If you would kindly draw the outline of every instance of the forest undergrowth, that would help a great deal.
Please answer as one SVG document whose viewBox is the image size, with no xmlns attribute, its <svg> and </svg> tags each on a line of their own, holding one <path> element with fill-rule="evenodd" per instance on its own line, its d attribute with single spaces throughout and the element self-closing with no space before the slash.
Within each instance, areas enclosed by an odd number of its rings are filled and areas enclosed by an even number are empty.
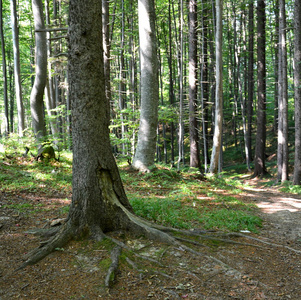
<svg viewBox="0 0 301 300">
<path fill-rule="evenodd" d="M 287 263 L 295 268 L 294 277 L 298 277 L 300 265 L 296 262 L 300 257 L 300 236 L 293 240 L 276 240 L 261 235 L 270 227 L 253 197 L 246 197 L 246 191 L 251 190 L 256 185 L 279 192 L 280 188 L 287 189 L 281 193 L 291 192 L 289 183 L 283 186 L 271 185 L 272 180 L 258 182 L 250 179 L 252 174 L 235 173 L 235 167 L 228 168 L 228 173 L 223 173 L 218 177 L 204 178 L 198 171 L 186 169 L 180 171 L 158 164 L 154 172 L 145 174 L 134 171 L 125 161 L 119 161 L 120 172 L 127 194 L 136 214 L 164 228 L 170 228 L 170 231 L 184 247 L 167 245 L 149 241 L 141 237 L 129 237 L 125 232 L 115 232 L 102 242 L 96 243 L 92 241 L 73 241 L 36 265 L 14 273 L 13 271 L 19 267 L 27 253 L 45 240 L 35 235 L 41 229 L 55 228 L 64 222 L 71 199 L 72 163 L 71 153 L 60 154 L 60 161 L 37 161 L 30 157 L 25 158 L 21 155 L 11 154 L 2 157 L 0 162 L 1 184 L 1 208 L 0 223 L 1 241 L 0 256 L 4 258 L 6 269 L 2 269 L 0 275 L 0 298 L 7 299 L 17 295 L 22 298 L 31 297 L 39 292 L 43 297 L 34 299 L 49 299 L 61 289 L 62 282 L 58 282 L 58 278 L 67 284 L 72 285 L 65 275 L 76 280 L 81 280 L 77 291 L 67 289 L 62 299 L 78 299 L 82 293 L 83 298 L 88 299 L 96 295 L 110 299 L 121 295 L 121 299 L 183 299 L 222 299 L 244 295 L 245 299 L 263 299 L 269 295 L 273 295 L 274 299 L 279 293 L 265 281 L 267 276 L 273 276 L 287 269 Z M 273 275 L 268 273 L 259 280 L 255 274 L 259 270 L 258 259 Z M 46 291 L 41 285 L 37 286 L 34 280 L 40 274 L 52 291 Z M 281 283 L 286 289 L 286 294 L 296 298 L 296 292 L 286 283 Z M 251 275 L 244 266 L 245 264 L 257 266 Z M 271 256 L 274 252 L 280 257 L 272 260 Z M 97 274 L 97 283 L 91 276 Z M 89 292 L 85 286 L 94 286 Z M 22 273 L 22 280 L 15 280 Z M 219 288 L 214 287 L 217 283 L 221 284 Z M 51 269 L 55 278 L 51 279 Z M 275 279 L 275 287 L 280 283 Z M 271 270 L 275 262 L 275 270 Z M 203 288 L 195 288 L 201 284 Z"/>
</svg>

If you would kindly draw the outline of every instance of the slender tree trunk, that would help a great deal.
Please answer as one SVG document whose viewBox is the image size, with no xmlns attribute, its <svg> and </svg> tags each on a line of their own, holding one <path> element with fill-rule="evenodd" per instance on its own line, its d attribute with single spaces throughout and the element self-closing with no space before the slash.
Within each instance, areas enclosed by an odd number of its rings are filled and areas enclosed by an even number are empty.
<svg viewBox="0 0 301 300">
<path fill-rule="evenodd" d="M 169 39 L 169 54 L 168 58 L 169 74 L 169 101 L 172 108 L 174 104 L 174 97 L 175 99 L 174 92 L 174 82 L 172 56 L 173 58 L 173 53 L 172 48 L 173 50 L 172 43 L 172 28 L 171 7 L 171 1 L 173 0 L 169 0 L 168 7 L 168 17 L 169 35 L 168 33 Z M 171 130 L 170 128 L 171 134 L 170 142 L 171 146 L 171 163 L 173 164 L 175 160 L 174 139 L 174 134 L 175 128 L 173 120 L 171 123 Z"/>
<path fill-rule="evenodd" d="M 126 83 L 125 62 L 124 52 L 125 42 L 125 23 L 124 21 L 125 17 L 125 13 L 124 0 L 121 1 L 122 9 L 121 7 L 122 12 L 121 21 L 121 30 L 120 53 L 119 57 L 120 61 L 119 70 L 119 107 L 120 111 L 121 127 L 122 150 L 122 154 L 126 156 L 128 149 L 126 141 L 125 143 L 126 127 L 126 118 L 123 111 L 126 107 Z"/>
<path fill-rule="evenodd" d="M 273 35 L 272 33 L 272 37 L 271 42 L 273 45 L 272 49 L 273 53 L 272 56 L 274 56 L 274 74 L 275 78 L 274 91 L 275 96 L 274 97 L 274 114 L 273 131 L 275 135 L 275 137 L 278 133 L 278 104 L 279 98 L 278 100 L 279 95 L 278 91 L 279 71 L 279 0 L 275 0 L 275 5 L 274 9 L 275 13 L 275 30 Z"/>
<path fill-rule="evenodd" d="M 179 80 L 179 121 L 178 144 L 178 154 L 179 152 L 177 166 L 179 170 L 180 165 L 181 161 L 185 165 L 184 146 L 184 101 L 183 80 L 184 82 L 183 73 L 184 66 L 183 65 L 184 53 L 183 34 L 184 34 L 183 29 L 184 23 L 183 0 L 180 0 L 180 21 L 179 19 L 180 25 L 179 31 L 180 41 L 178 54 L 178 58 Z"/>
<path fill-rule="evenodd" d="M 216 51 L 216 88 L 215 111 L 215 118 L 213 144 L 210 167 L 209 172 L 212 173 L 217 173 L 219 169 L 219 162 L 221 153 L 222 141 L 222 134 L 223 112 L 223 97 L 222 74 L 222 20 L 223 4 L 222 0 L 216 0 Z"/>
<path fill-rule="evenodd" d="M 267 173 L 265 165 L 265 158 L 266 136 L 266 72 L 265 49 L 266 40 L 265 31 L 265 0 L 258 0 L 257 9 L 257 19 L 258 17 L 257 26 L 257 66 L 258 70 L 257 81 L 257 95 L 258 99 L 257 116 L 257 131 L 256 136 L 255 159 L 255 165 L 254 176 L 263 176 Z"/>
<path fill-rule="evenodd" d="M 9 87 L 9 100 L 10 108 L 9 112 L 10 124 L 10 132 L 14 132 L 14 93 L 13 89 L 14 83 L 14 78 L 13 74 L 14 72 L 12 64 L 11 66 L 10 51 L 8 51 L 8 69 Z"/>
<path fill-rule="evenodd" d="M 36 44 L 35 53 L 36 61 L 35 74 L 35 79 L 30 98 L 31 114 L 32 115 L 33 129 L 37 140 L 40 144 L 46 136 L 46 131 L 44 117 L 44 107 L 43 102 L 44 90 L 46 85 L 47 75 L 47 51 L 46 36 L 46 32 L 38 31 L 45 28 L 44 18 L 43 15 L 43 4 L 41 0 L 32 0 L 32 6 L 34 19 L 35 29 L 35 40 Z"/>
<path fill-rule="evenodd" d="M 10 131 L 9 120 L 9 112 L 8 95 L 7 90 L 8 86 L 7 79 L 7 73 L 6 58 L 5 41 L 4 37 L 3 20 L 3 11 L 2 0 L 0 0 L 0 27 L 1 43 L 2 59 L 2 63 L 3 83 L 3 95 L 5 114 L 4 113 L 5 119 L 5 134 L 8 135 Z"/>
<path fill-rule="evenodd" d="M 18 116 L 18 132 L 19 136 L 23 136 L 23 132 L 25 128 L 23 99 L 22 98 L 21 76 L 20 61 L 19 36 L 19 30 L 17 22 L 17 17 L 16 0 L 10 0 L 11 2 L 11 11 L 12 29 L 13 35 L 14 69 L 15 83 L 16 97 Z"/>
<path fill-rule="evenodd" d="M 56 113 L 52 110 L 55 108 L 54 103 L 55 105 L 53 86 L 52 69 L 50 57 L 51 57 L 51 42 L 50 40 L 51 36 L 50 32 L 46 32 L 47 54 L 47 69 L 48 73 L 45 91 L 45 98 L 46 108 L 49 119 L 50 126 L 53 137 L 57 138 L 58 131 L 57 127 L 56 118 Z M 49 0 L 45 0 L 45 13 L 46 23 L 49 28 L 50 26 L 49 5 Z"/>
<path fill-rule="evenodd" d="M 196 0 L 190 0 L 189 3 L 189 122 L 190 144 L 190 167 L 196 168 L 200 168 L 199 138 L 198 132 L 197 111 L 197 4 Z"/>
<path fill-rule="evenodd" d="M 136 64 L 137 66 L 136 60 L 137 60 L 135 48 L 136 48 L 135 37 L 134 28 L 135 30 L 134 16 L 135 8 L 134 10 L 133 4 L 133 0 L 129 0 L 129 7 L 130 15 L 128 18 L 128 22 L 130 29 L 131 33 L 129 39 L 129 57 L 130 55 L 129 62 L 129 94 L 132 112 L 132 116 L 133 116 L 131 120 L 134 124 L 135 123 L 137 122 L 135 115 L 135 113 L 137 109 L 137 95 L 136 91 L 137 81 L 137 71 Z M 134 154 L 136 142 L 136 130 L 132 130 L 131 149 L 131 159 Z"/>
<path fill-rule="evenodd" d="M 301 4 L 299 0 L 295 0 L 294 11 L 294 62 L 295 67 L 294 72 L 294 79 L 295 101 L 295 150 L 294 173 L 293 182 L 296 186 L 301 184 Z"/>
<path fill-rule="evenodd" d="M 201 24 L 202 32 L 202 37 L 201 41 L 202 47 L 202 60 L 200 81 L 201 91 L 202 120 L 203 140 L 203 145 L 204 167 L 205 174 L 208 170 L 208 165 L 210 164 L 209 155 L 209 142 L 208 134 L 209 114 L 208 110 L 209 94 L 209 88 L 208 65 L 208 8 L 204 7 L 204 3 L 202 1 L 202 26 Z"/>
<path fill-rule="evenodd" d="M 159 77 L 160 89 L 160 93 L 161 105 L 164 106 L 164 98 L 163 91 L 164 93 L 163 77 L 162 73 L 164 72 L 163 66 L 164 66 L 161 61 L 162 61 L 160 52 L 160 50 L 158 54 L 159 56 Z M 162 125 L 163 145 L 164 161 L 166 165 L 167 163 L 167 158 L 168 160 L 167 152 L 167 148 L 166 129 L 166 125 L 165 120 L 163 120 Z M 158 133 L 157 152 L 157 157 L 161 156 L 160 146 L 161 142 L 160 141 L 159 131 Z M 159 40 L 158 41 L 158 49 L 160 49 L 161 48 Z M 164 23 L 163 25 L 163 33 L 164 31 Z M 158 131 L 160 126 L 158 124 Z M 161 161 L 161 157 L 160 157 L 159 161 Z"/>
<path fill-rule="evenodd" d="M 288 180 L 288 106 L 287 83 L 287 62 L 286 39 L 286 25 L 285 4 L 285 0 L 279 0 L 279 46 L 278 54 L 279 52 L 278 81 L 278 142 L 277 161 L 278 171 L 277 176 L 277 180 L 283 182 Z"/>
<path fill-rule="evenodd" d="M 252 136 L 253 114 L 253 108 L 254 86 L 254 6 L 252 1 L 250 1 L 249 6 L 248 19 L 249 17 L 249 28 L 248 33 L 249 31 L 248 44 L 248 87 L 247 110 L 247 144 L 248 152 L 249 156 L 247 162 L 248 170 L 250 167 L 250 163 L 252 160 L 253 155 L 252 154 Z"/>
<path fill-rule="evenodd" d="M 154 164 L 154 160 L 156 148 L 156 136 L 158 120 L 158 102 L 159 94 L 158 71 L 157 44 L 156 40 L 155 19 L 155 6 L 153 0 L 139 0 L 138 4 L 139 22 L 140 53 L 141 67 L 141 105 L 140 120 L 137 146 L 133 161 L 133 167 L 141 171 L 149 171 L 149 168 Z"/>
</svg>

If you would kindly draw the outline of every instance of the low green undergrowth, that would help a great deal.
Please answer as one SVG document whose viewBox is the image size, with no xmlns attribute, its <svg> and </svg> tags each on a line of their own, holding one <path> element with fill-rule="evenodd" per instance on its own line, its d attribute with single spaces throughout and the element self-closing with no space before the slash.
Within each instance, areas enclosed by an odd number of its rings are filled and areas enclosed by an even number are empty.
<svg viewBox="0 0 301 300">
<path fill-rule="evenodd" d="M 37 161 L 30 157 L 24 158 L 21 156 L 4 156 L 0 157 L 0 175 L 1 191 L 18 193 L 23 192 L 30 192 L 51 194 L 56 193 L 63 194 L 71 192 L 72 172 L 71 153 L 65 152 L 61 152 L 59 161 L 51 160 Z"/>
<path fill-rule="evenodd" d="M 255 215 L 256 207 L 254 204 L 245 202 L 239 195 L 244 187 L 241 181 L 235 173 L 235 177 L 224 174 L 201 180 L 199 174 L 187 172 L 177 172 L 173 170 L 163 169 L 159 169 L 163 167 L 158 164 L 158 169 L 151 173 L 145 174 L 132 172 L 129 176 L 129 168 L 121 169 L 121 173 L 127 192 L 128 197 L 133 208 L 136 214 L 151 221 L 168 226 L 186 229 L 195 228 L 214 229 L 232 231 L 248 230 L 257 233 L 262 224 L 262 220 Z"/>
<path fill-rule="evenodd" d="M 280 191 L 287 193 L 298 194 L 300 195 L 301 193 L 301 186 L 299 185 L 293 185 L 293 183 L 289 181 L 285 181 L 287 182 L 282 183 L 282 188 L 281 186 Z"/>
<path fill-rule="evenodd" d="M 213 229 L 234 231 L 247 230 L 254 232 L 258 232 L 258 229 L 261 227 L 262 223 L 261 219 L 250 212 L 243 210 L 229 209 L 217 206 L 213 208 L 206 206 L 193 205 L 189 206 L 184 204 L 178 200 L 172 199 L 148 198 L 141 199 L 138 195 L 134 196 L 130 194 L 130 201 L 136 214 L 151 221 L 168 226 L 186 229 L 196 228 Z"/>
<path fill-rule="evenodd" d="M 255 232 L 261 227 L 261 220 L 257 217 L 254 205 L 244 202 L 240 194 L 244 186 L 238 175 L 229 175 L 225 173 L 212 177 L 204 179 L 198 171 L 170 169 L 160 164 L 152 173 L 146 174 L 138 173 L 123 163 L 119 168 L 126 192 L 136 214 L 149 220 L 169 226 L 188 229 L 193 228 L 215 229 L 231 231 L 247 230 Z M 32 194 L 60 198 L 65 198 L 70 196 L 72 188 L 72 156 L 70 152 L 61 152 L 59 161 L 51 160 L 37 161 L 29 157 L 25 158 L 20 155 L 12 154 L 8 157 L 0 153 L 0 174 L 1 192 L 15 195 Z M 30 201 L 31 197 L 25 197 L 21 204 L 9 202 L 5 208 L 27 213 L 45 209 Z M 62 206 L 60 214 L 68 214 L 69 206 Z"/>
</svg>

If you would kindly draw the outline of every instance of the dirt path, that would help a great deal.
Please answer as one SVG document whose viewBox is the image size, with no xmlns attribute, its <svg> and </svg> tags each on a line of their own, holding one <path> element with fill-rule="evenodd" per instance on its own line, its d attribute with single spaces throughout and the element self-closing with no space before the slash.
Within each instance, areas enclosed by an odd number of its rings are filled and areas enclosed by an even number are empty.
<svg viewBox="0 0 301 300">
<path fill-rule="evenodd" d="M 245 189 L 246 197 L 255 204 L 257 205 L 261 212 L 261 217 L 266 220 L 266 224 L 262 233 L 260 233 L 266 235 L 265 236 L 288 242 L 301 242 L 301 195 L 297 195 L 281 193 L 277 188 L 259 187 L 253 183 L 253 187 Z"/>
<path fill-rule="evenodd" d="M 13 272 L 21 263 L 24 256 L 29 250 L 37 246 L 40 241 L 38 237 L 25 233 L 29 228 L 42 227 L 54 218 L 58 217 L 60 209 L 65 203 L 60 203 L 60 199 L 51 199 L 38 195 L 12 195 L 0 194 L 0 300 L 17 299 L 106 299 L 131 300 L 160 299 L 164 300 L 185 299 L 189 300 L 240 299 L 254 300 L 259 299 L 301 299 L 301 197 L 281 193 L 275 188 L 261 188 L 254 181 L 252 187 L 245 190 L 243 194 L 238 196 L 246 201 L 255 203 L 260 209 L 259 214 L 264 220 L 263 228 L 259 235 L 244 233 L 246 237 L 230 237 L 236 244 L 220 242 L 215 243 L 205 242 L 202 247 L 195 247 L 201 255 L 193 255 L 183 249 L 150 242 L 140 239 L 129 241 L 129 246 L 138 246 L 140 254 L 156 259 L 158 264 L 129 255 L 130 260 L 123 259 L 120 263 L 120 269 L 114 287 L 109 290 L 103 286 L 110 255 L 105 247 L 89 241 L 70 242 L 64 249 L 60 249 L 36 265 L 29 267 L 17 273 Z M 4 207 L 7 202 L 21 203 L 25 201 L 49 203 L 49 209 L 43 211 L 37 210 L 35 214 L 18 213 Z M 261 243 L 251 238 L 260 239 Z"/>
</svg>

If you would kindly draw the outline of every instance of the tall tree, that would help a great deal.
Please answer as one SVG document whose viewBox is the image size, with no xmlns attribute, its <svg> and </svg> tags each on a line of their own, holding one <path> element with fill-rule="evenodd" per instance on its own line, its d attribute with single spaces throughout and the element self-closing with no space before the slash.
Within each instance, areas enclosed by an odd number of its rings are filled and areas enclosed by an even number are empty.
<svg viewBox="0 0 301 300">
<path fill-rule="evenodd" d="M 46 85 L 47 75 L 47 50 L 46 35 L 44 19 L 43 14 L 43 5 L 42 0 L 32 0 L 32 6 L 34 19 L 35 31 L 35 41 L 36 45 L 35 52 L 35 62 L 36 60 L 35 69 L 35 79 L 34 84 L 32 88 L 30 99 L 31 113 L 32 117 L 33 129 L 38 142 L 42 141 L 46 135 L 46 130 L 44 118 L 44 105 L 43 101 L 44 91 Z"/>
<path fill-rule="evenodd" d="M 189 3 L 189 123 L 190 145 L 190 167 L 196 168 L 200 168 L 199 140 L 198 130 L 197 113 L 197 4 L 196 0 L 190 0 Z"/>
<path fill-rule="evenodd" d="M 299 0 L 295 0 L 294 9 L 294 67 L 295 65 L 294 74 L 294 80 L 295 102 L 295 149 L 294 172 L 293 182 L 296 186 L 301 184 L 301 4 Z"/>
<path fill-rule="evenodd" d="M 5 41 L 4 37 L 3 20 L 3 11 L 2 0 L 0 0 L 0 30 L 1 42 L 2 62 L 3 84 L 3 96 L 5 112 L 5 133 L 8 134 L 10 130 L 9 121 L 9 114 L 8 95 L 7 90 L 8 86 L 7 81 L 7 77 L 6 58 Z"/>
<path fill-rule="evenodd" d="M 157 48 L 155 24 L 155 9 L 154 0 L 138 0 L 139 27 L 140 50 L 141 80 L 141 102 L 140 121 L 138 135 L 138 140 L 136 150 L 133 161 L 133 167 L 141 171 L 149 171 L 149 168 L 154 164 L 154 160 L 156 148 L 156 134 L 158 119 L 158 105 L 159 93 L 158 70 Z"/>
<path fill-rule="evenodd" d="M 288 85 L 287 80 L 287 66 L 286 33 L 286 21 L 285 0 L 279 0 L 279 41 L 278 46 L 279 48 L 278 53 L 279 57 L 278 62 L 278 124 L 278 140 L 277 163 L 278 170 L 277 175 L 277 180 L 283 182 L 288 180 L 288 98 L 287 89 Z"/>
<path fill-rule="evenodd" d="M 215 39 L 216 47 L 215 51 L 216 53 L 216 76 L 215 109 L 215 122 L 214 126 L 213 147 L 211 157 L 211 161 L 209 171 L 211 173 L 217 173 L 219 169 L 219 164 L 221 152 L 222 140 L 222 135 L 223 113 L 223 97 L 222 74 L 222 23 L 223 1 L 221 0 L 216 0 L 216 35 Z"/>
<path fill-rule="evenodd" d="M 204 166 L 204 170 L 205 174 L 208 170 L 209 160 L 209 141 L 208 134 L 209 112 L 208 106 L 209 98 L 209 76 L 208 71 L 209 67 L 208 60 L 209 55 L 208 54 L 208 11 L 208 7 L 204 5 L 202 0 L 202 14 L 201 18 L 202 22 L 201 25 L 202 30 L 201 47 L 202 51 L 201 56 L 200 86 L 201 92 L 202 121 L 203 141 L 203 148 Z"/>
<path fill-rule="evenodd" d="M 246 157 L 247 161 L 247 166 L 250 170 L 250 162 L 252 159 L 252 140 L 253 108 L 254 86 L 254 6 L 252 1 L 249 2 L 248 18 L 249 22 L 248 29 L 249 36 L 248 37 L 248 87 L 247 110 L 247 140 L 248 156 Z"/>
<path fill-rule="evenodd" d="M 263 176 L 267 173 L 265 165 L 265 159 L 266 137 L 266 60 L 265 55 L 266 43 L 265 24 L 266 20 L 265 13 L 265 0 L 258 0 L 257 3 L 257 70 L 258 68 L 257 75 L 257 131 L 256 135 L 255 158 L 255 163 L 254 176 Z"/>
<path fill-rule="evenodd" d="M 172 24 L 171 7 L 172 3 L 170 2 L 173 0 L 169 0 L 168 3 L 168 32 L 169 44 L 168 42 L 169 48 L 168 58 L 169 78 L 169 102 L 171 107 L 173 107 L 175 98 L 174 89 L 173 63 L 172 60 L 173 55 L 172 36 Z M 174 139 L 175 133 L 174 135 L 175 130 L 175 126 L 173 120 L 170 125 L 171 129 L 170 128 L 170 133 L 171 137 L 170 138 L 171 156 L 171 160 L 172 164 L 174 163 L 175 159 Z"/>
<path fill-rule="evenodd" d="M 153 227 L 146 221 L 139 218 L 133 214 L 132 209 L 124 191 L 116 163 L 112 153 L 109 135 L 109 105 L 106 99 L 103 65 L 102 36 L 102 29 L 100 25 L 102 21 L 102 6 L 100 0 L 72 0 L 69 7 L 70 14 L 69 23 L 69 90 L 72 106 L 73 168 L 72 195 L 72 201 L 68 217 L 66 222 L 57 234 L 41 247 L 34 250 L 20 268 L 36 263 L 57 248 L 61 247 L 73 238 L 91 237 L 96 240 L 103 240 L 106 232 L 118 230 L 125 230 L 169 243 L 175 243 L 175 239 L 163 232 Z"/>
<path fill-rule="evenodd" d="M 49 117 L 49 121 L 52 135 L 56 138 L 58 134 L 58 130 L 56 120 L 56 114 L 54 110 L 55 108 L 55 98 L 53 86 L 52 66 L 51 59 L 51 34 L 49 30 L 47 33 L 46 31 L 47 53 L 47 67 L 48 75 L 46 83 L 45 94 L 45 101 L 47 113 Z M 49 0 L 45 0 L 45 18 L 47 27 L 50 28 L 50 13 Z"/>
<path fill-rule="evenodd" d="M 12 25 L 13 41 L 14 63 L 14 69 L 15 85 L 16 97 L 18 116 L 18 132 L 19 136 L 23 136 L 23 132 L 25 128 L 24 111 L 23 100 L 22 96 L 21 75 L 20 60 L 19 37 L 19 30 L 17 16 L 16 0 L 11 0 L 11 17 Z"/>
</svg>

